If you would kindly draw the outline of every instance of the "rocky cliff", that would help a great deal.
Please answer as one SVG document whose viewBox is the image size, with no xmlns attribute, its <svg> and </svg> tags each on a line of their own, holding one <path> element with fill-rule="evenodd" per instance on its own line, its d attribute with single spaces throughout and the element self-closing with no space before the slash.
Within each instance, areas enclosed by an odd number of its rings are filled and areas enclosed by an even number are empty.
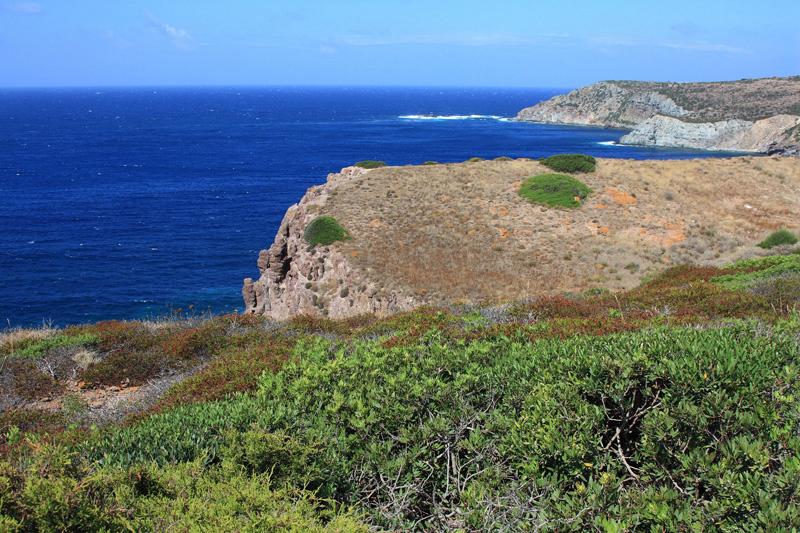
<svg viewBox="0 0 800 533">
<path fill-rule="evenodd" d="M 341 184 L 370 172 L 360 167 L 346 167 L 341 172 L 329 174 L 326 184 L 310 188 L 299 203 L 288 208 L 272 245 L 259 253 L 257 265 L 260 272 L 259 279 L 246 278 L 242 287 L 246 313 L 262 314 L 280 320 L 303 314 L 320 315 L 338 318 L 365 313 L 387 314 L 412 307 L 414 303 L 412 299 L 395 292 L 379 292 L 376 285 L 353 268 L 348 259 L 336 245 L 310 247 L 303 238 L 305 226 L 325 210 L 328 200 Z"/>
<path fill-rule="evenodd" d="M 578 176 L 594 191 L 578 209 L 553 209 L 531 204 L 517 194 L 523 179 L 549 170 L 536 161 L 525 159 L 365 169 L 350 167 L 329 176 L 326 184 L 310 188 L 298 204 L 289 208 L 271 246 L 258 255 L 259 278 L 244 280 L 243 293 L 247 311 L 283 320 L 302 313 L 337 318 L 369 313 L 387 314 L 426 304 L 492 304 L 601 287 L 618 291 L 636 286 L 643 276 L 661 271 L 670 265 L 688 263 L 717 265 L 764 251 L 754 245 L 778 227 L 800 230 L 800 158 L 741 157 L 672 161 L 598 160 L 597 171 Z M 352 237 L 328 246 L 309 246 L 304 237 L 305 227 L 320 214 L 334 217 Z"/>
<path fill-rule="evenodd" d="M 800 149 L 800 77 L 705 83 L 661 83 L 618 81 L 601 82 L 551 99 L 520 111 L 517 120 L 551 123 L 590 125 L 631 129 L 619 142 L 626 144 L 681 147 L 750 152 L 796 154 Z"/>
</svg>

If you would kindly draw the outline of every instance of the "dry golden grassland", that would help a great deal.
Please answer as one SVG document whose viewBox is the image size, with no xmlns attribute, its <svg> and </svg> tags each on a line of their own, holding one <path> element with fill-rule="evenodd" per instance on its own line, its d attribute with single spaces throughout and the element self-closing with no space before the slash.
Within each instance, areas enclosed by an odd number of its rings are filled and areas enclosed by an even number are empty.
<svg viewBox="0 0 800 533">
<path fill-rule="evenodd" d="M 634 287 L 643 276 L 676 264 L 691 263 L 717 265 L 760 253 L 755 245 L 776 228 L 800 229 L 800 158 L 741 157 L 677 161 L 600 159 L 595 173 L 575 175 L 595 191 L 576 209 L 547 208 L 531 204 L 517 194 L 524 178 L 549 171 L 535 161 L 526 159 L 380 168 L 343 182 L 336 186 L 324 210 L 348 229 L 353 239 L 337 244 L 363 274 L 389 288 L 403 289 L 429 302 L 497 302 L 517 300 L 538 295 L 581 291 L 593 287 L 624 289 Z"/>
</svg>

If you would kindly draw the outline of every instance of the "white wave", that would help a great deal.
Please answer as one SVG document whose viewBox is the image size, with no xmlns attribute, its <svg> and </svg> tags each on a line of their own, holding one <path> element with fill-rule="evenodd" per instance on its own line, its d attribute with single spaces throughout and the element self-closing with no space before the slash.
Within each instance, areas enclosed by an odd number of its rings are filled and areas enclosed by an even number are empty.
<svg viewBox="0 0 800 533">
<path fill-rule="evenodd" d="M 425 115 L 414 114 L 410 115 L 402 115 L 397 118 L 408 120 L 492 120 L 505 121 L 510 120 L 506 117 L 491 115 L 472 114 L 468 115 Z"/>
<path fill-rule="evenodd" d="M 598 142 L 595 144 L 606 146 L 620 146 L 618 142 L 614 141 L 601 141 L 603 142 Z"/>
</svg>

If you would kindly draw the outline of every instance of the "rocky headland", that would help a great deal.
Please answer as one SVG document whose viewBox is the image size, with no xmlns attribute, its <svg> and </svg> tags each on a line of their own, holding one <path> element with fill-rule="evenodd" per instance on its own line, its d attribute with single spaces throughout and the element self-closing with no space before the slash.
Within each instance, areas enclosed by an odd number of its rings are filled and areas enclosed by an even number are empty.
<svg viewBox="0 0 800 533">
<path fill-rule="evenodd" d="M 531 204 L 517 194 L 523 178 L 550 171 L 539 162 L 525 159 L 366 169 L 350 167 L 329 175 L 327 183 L 310 188 L 299 203 L 288 209 L 273 244 L 258 255 L 259 278 L 244 280 L 243 294 L 247 312 L 282 319 L 302 314 L 340 318 L 369 313 L 384 315 L 426 304 L 488 304 L 523 300 L 549 294 L 578 293 L 594 287 L 617 290 L 633 288 L 646 276 L 677 264 L 719 265 L 765 252 L 755 244 L 777 228 L 800 229 L 800 157 L 741 157 L 674 161 L 598 159 L 596 171 L 578 175 L 593 191 L 578 209 L 560 209 Z M 303 236 L 306 226 L 319 215 L 331 215 L 348 231 L 350 238 L 333 244 L 310 246 Z"/>
<path fill-rule="evenodd" d="M 726 82 L 692 83 L 667 83 L 624 81 L 604 81 L 553 98 L 520 111 L 516 118 L 525 121 L 610 127 L 632 130 L 619 140 L 624 144 L 690 148 L 777 154 L 800 155 L 800 77 L 752 79 Z"/>
</svg>

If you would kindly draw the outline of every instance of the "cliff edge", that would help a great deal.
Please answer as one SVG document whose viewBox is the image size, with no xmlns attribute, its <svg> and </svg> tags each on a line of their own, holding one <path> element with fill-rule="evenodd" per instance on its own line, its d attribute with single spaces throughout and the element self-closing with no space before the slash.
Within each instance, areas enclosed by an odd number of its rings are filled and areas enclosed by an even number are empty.
<svg viewBox="0 0 800 533">
<path fill-rule="evenodd" d="M 633 130 L 619 140 L 624 144 L 691 148 L 777 154 L 800 155 L 800 77 L 790 77 L 702 83 L 669 83 L 622 81 L 604 81 L 550 99 L 520 111 L 516 118 L 523 121 L 613 127 Z"/>
<path fill-rule="evenodd" d="M 672 161 L 599 159 L 595 172 L 577 175 L 593 191 L 578 209 L 549 208 L 530 203 L 517 193 L 524 178 L 550 171 L 537 161 L 526 159 L 364 169 L 349 167 L 328 176 L 327 183 L 309 189 L 300 202 L 288 209 L 272 245 L 258 255 L 259 278 L 244 280 L 243 294 L 247 312 L 283 319 L 302 314 L 341 318 L 367 313 L 384 315 L 426 304 L 492 304 L 598 288 L 621 290 L 637 286 L 643 277 L 679 263 L 718 265 L 765 252 L 755 245 L 776 228 L 800 229 L 800 157 L 741 157 Z M 303 237 L 306 226 L 319 215 L 333 216 L 348 232 L 351 238 L 325 246 L 310 246 Z"/>
</svg>

